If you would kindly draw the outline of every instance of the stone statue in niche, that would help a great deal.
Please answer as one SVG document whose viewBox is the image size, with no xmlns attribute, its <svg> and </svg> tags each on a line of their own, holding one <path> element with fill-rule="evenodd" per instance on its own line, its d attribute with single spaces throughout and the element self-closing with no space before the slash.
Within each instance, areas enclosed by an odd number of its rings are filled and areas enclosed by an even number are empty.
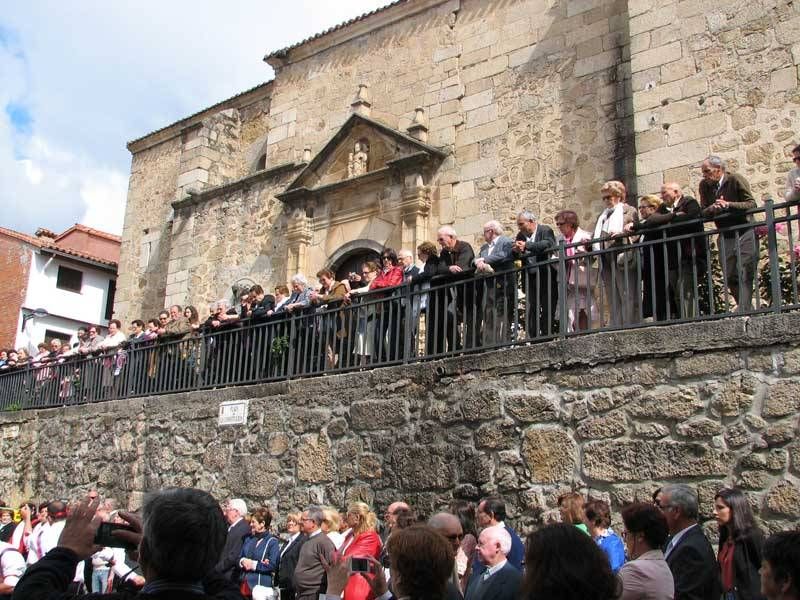
<svg viewBox="0 0 800 600">
<path fill-rule="evenodd" d="M 355 143 L 353 152 L 348 155 L 348 178 L 356 177 L 367 173 L 369 146 L 369 142 L 364 137 Z"/>
</svg>

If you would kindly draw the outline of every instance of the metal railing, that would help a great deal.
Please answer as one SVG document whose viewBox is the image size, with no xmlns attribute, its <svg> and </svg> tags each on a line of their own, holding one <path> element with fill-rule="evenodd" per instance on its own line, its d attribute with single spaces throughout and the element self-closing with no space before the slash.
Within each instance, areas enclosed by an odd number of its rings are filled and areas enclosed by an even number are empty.
<svg viewBox="0 0 800 600">
<path fill-rule="evenodd" d="M 749 211 L 749 222 L 720 230 L 701 220 L 574 244 L 561 243 L 540 256 L 523 255 L 508 270 L 486 274 L 468 272 L 455 276 L 440 276 L 366 294 L 345 303 L 311 306 L 301 312 L 285 313 L 263 321 L 244 320 L 216 330 L 193 334 L 185 339 L 132 343 L 98 356 L 63 358 L 46 363 L 0 371 L 0 410 L 39 408 L 307 377 L 433 359 L 601 331 L 722 318 L 735 315 L 785 311 L 799 308 L 796 213 L 791 210 L 797 203 L 775 205 L 768 200 L 763 207 Z"/>
</svg>

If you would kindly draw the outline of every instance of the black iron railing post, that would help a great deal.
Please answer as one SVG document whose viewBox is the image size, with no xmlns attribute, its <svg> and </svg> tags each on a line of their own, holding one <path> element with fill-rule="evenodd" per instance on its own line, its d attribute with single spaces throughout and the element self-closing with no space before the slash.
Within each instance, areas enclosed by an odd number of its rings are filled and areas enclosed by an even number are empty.
<svg viewBox="0 0 800 600">
<path fill-rule="evenodd" d="M 561 237 L 558 243 L 558 259 L 557 298 L 559 314 L 559 338 L 566 338 L 568 317 L 567 294 L 567 289 L 568 285 L 567 278 L 566 260 L 565 239 Z M 576 267 L 573 263 L 572 268 Z"/>
<path fill-rule="evenodd" d="M 764 203 L 766 224 L 767 228 L 767 247 L 770 276 L 770 282 L 772 309 L 775 312 L 780 312 L 782 303 L 780 274 L 777 241 L 777 235 L 775 227 L 774 202 L 770 196 Z M 755 243 L 758 244 L 757 238 Z"/>
</svg>

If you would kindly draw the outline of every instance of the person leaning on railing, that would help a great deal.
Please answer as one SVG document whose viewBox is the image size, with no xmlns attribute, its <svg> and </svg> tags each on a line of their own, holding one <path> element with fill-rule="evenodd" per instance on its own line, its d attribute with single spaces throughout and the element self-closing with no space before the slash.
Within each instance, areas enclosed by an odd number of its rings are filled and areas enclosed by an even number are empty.
<svg viewBox="0 0 800 600">
<path fill-rule="evenodd" d="M 738 311 L 752 310 L 756 268 L 759 256 L 758 244 L 753 227 L 744 227 L 753 221 L 747 211 L 756 208 L 756 201 L 751 192 L 749 182 L 741 175 L 737 173 L 727 172 L 725 162 L 718 156 L 711 155 L 705 159 L 701 167 L 703 178 L 700 184 L 700 196 L 704 216 L 712 217 L 719 232 L 718 243 L 720 258 L 728 290 L 736 303 Z"/>
<path fill-rule="evenodd" d="M 400 305 L 397 299 L 385 300 L 376 306 L 376 332 L 375 347 L 377 354 L 376 359 L 380 362 L 387 360 L 392 361 L 396 359 L 399 348 L 399 341 L 396 333 L 399 322 L 399 313 Z M 381 270 L 370 286 L 370 290 L 387 290 L 387 292 L 372 295 L 371 299 L 386 299 L 395 295 L 395 290 L 390 289 L 403 284 L 403 269 L 399 264 L 396 252 L 391 248 L 384 248 L 381 254 Z"/>
<path fill-rule="evenodd" d="M 415 274 L 411 274 L 406 280 L 412 285 L 412 290 L 426 289 L 430 287 L 432 278 L 438 273 L 440 259 L 437 246 L 431 242 L 425 241 L 417 246 L 417 257 L 423 264 L 423 268 Z M 437 332 L 432 331 L 433 323 L 430 307 L 439 305 L 441 301 L 431 299 L 434 294 L 439 294 L 444 298 L 444 292 L 438 291 L 421 296 L 419 310 L 426 313 L 426 346 L 425 353 L 430 355 L 442 352 L 444 347 L 444 326 L 440 319 L 436 322 Z"/>
<path fill-rule="evenodd" d="M 341 310 L 325 311 L 321 318 L 320 333 L 323 342 L 319 344 L 320 350 L 324 350 L 327 368 L 334 368 L 338 361 L 342 340 L 346 337 L 347 329 L 344 322 L 345 316 Z M 347 286 L 343 283 L 335 280 L 335 275 L 330 269 L 323 269 L 316 274 L 319 282 L 322 286 L 319 292 L 314 291 L 310 295 L 310 300 L 313 305 L 337 308 L 341 305 L 347 293 Z"/>
<path fill-rule="evenodd" d="M 523 274 L 523 284 L 526 306 L 526 334 L 529 339 L 553 334 L 555 330 L 555 322 L 558 303 L 558 285 L 555 265 L 548 262 L 556 244 L 554 232 L 549 226 L 539 223 L 535 214 L 526 209 L 517 214 L 518 232 L 515 239 L 513 253 L 516 258 L 522 261 L 525 267 Z"/>
<path fill-rule="evenodd" d="M 594 292 L 598 278 L 597 258 L 592 256 L 581 256 L 586 254 L 587 250 L 586 242 L 590 241 L 592 237 L 591 233 L 580 228 L 578 214 L 573 210 L 562 210 L 556 214 L 555 221 L 565 245 L 566 263 L 565 267 L 566 283 L 566 296 L 563 300 L 566 304 L 568 321 L 567 326 L 567 332 L 587 330 L 593 327 L 598 318 L 598 312 Z"/>
<path fill-rule="evenodd" d="M 483 234 L 485 242 L 479 249 L 478 256 L 474 261 L 477 275 L 485 276 L 477 282 L 477 292 L 476 305 L 485 307 L 482 314 L 483 320 L 482 341 L 486 346 L 509 341 L 516 302 L 516 274 L 511 272 L 515 268 L 512 254 L 513 240 L 504 234 L 504 227 L 497 220 L 490 220 L 483 225 Z"/>
<path fill-rule="evenodd" d="M 601 240 L 593 245 L 595 250 L 606 250 L 601 259 L 601 273 L 605 292 L 603 304 L 609 311 L 611 327 L 631 326 L 640 320 L 640 283 L 639 264 L 634 253 L 628 247 L 636 239 L 625 234 L 626 226 L 638 223 L 639 218 L 637 209 L 625 203 L 627 193 L 625 185 L 619 181 L 612 180 L 605 183 L 601 188 L 600 193 L 606 207 L 599 216 L 595 225 L 593 238 Z"/>
<path fill-rule="evenodd" d="M 436 307 L 437 317 L 443 319 L 445 338 L 449 351 L 480 346 L 480 333 L 476 322 L 475 285 L 473 281 L 466 281 L 454 285 L 450 291 L 454 298 L 452 303 L 443 302 Z M 469 243 L 458 239 L 456 231 L 451 226 L 443 226 L 437 232 L 437 241 L 441 248 L 437 274 L 442 276 L 447 281 L 471 278 L 474 273 L 474 251 Z M 463 343 L 459 333 L 459 328 L 463 323 Z"/>
</svg>

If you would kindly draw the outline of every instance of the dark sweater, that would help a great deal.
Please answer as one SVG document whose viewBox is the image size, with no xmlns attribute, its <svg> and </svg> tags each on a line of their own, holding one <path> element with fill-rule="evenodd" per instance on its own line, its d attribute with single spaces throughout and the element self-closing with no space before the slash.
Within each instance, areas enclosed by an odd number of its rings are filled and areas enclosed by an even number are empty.
<svg viewBox="0 0 800 600">
<path fill-rule="evenodd" d="M 75 596 L 66 592 L 67 588 L 74 578 L 76 567 L 79 561 L 78 556 L 72 551 L 58 546 L 29 568 L 17 584 L 12 597 L 13 600 L 72 600 Z M 241 596 L 236 585 L 212 573 L 203 582 L 206 593 L 201 596 L 186 592 L 170 591 L 153 594 L 130 592 L 121 592 L 109 594 L 92 594 L 81 596 L 82 600 L 241 600 Z"/>
<path fill-rule="evenodd" d="M 294 573 L 294 588 L 299 593 L 318 591 L 324 594 L 326 583 L 325 570 L 321 558 L 324 557 L 326 562 L 330 562 L 335 551 L 335 546 L 325 533 L 321 532 L 304 542 L 300 550 L 298 561 Z"/>
</svg>

